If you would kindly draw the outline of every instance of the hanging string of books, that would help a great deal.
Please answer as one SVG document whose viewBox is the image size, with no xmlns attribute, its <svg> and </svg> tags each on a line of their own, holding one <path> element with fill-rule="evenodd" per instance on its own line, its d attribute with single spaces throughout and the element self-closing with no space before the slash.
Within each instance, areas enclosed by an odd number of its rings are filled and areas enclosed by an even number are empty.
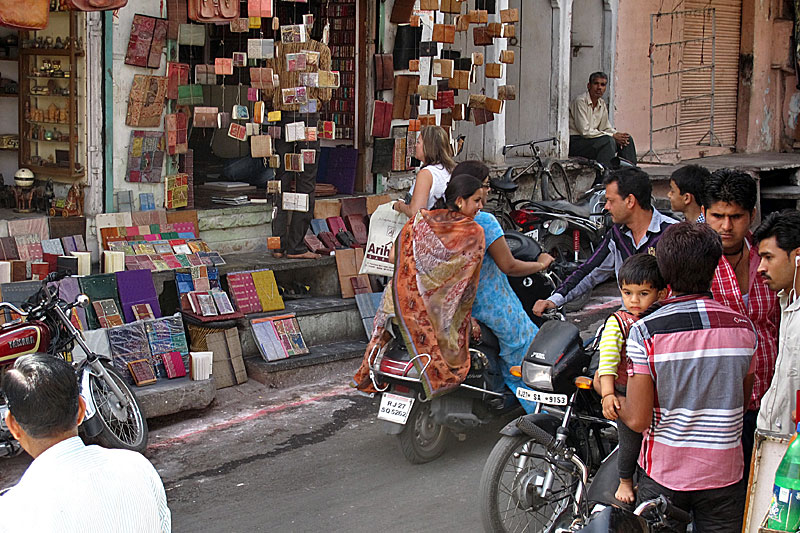
<svg viewBox="0 0 800 533">
<path fill-rule="evenodd" d="M 495 94 L 487 94 L 486 79 L 502 79 L 504 66 L 515 62 L 515 53 L 511 50 L 500 50 L 496 57 L 487 57 L 488 47 L 498 43 L 498 39 L 515 38 L 519 14 L 517 9 L 496 10 L 494 1 L 480 0 L 475 5 L 483 8 L 466 11 L 465 0 L 420 0 L 419 9 L 414 9 L 415 0 L 396 0 L 388 20 L 398 26 L 392 52 L 375 55 L 375 91 L 392 91 L 391 101 L 386 93 L 375 99 L 371 132 L 374 138 L 373 173 L 407 170 L 419 164 L 412 157 L 416 134 L 422 126 L 438 124 L 451 132 L 458 121 L 470 121 L 477 126 L 491 122 L 503 109 L 503 101 L 516 99 L 516 87 L 512 85 L 498 85 Z M 431 29 L 431 41 L 422 41 L 423 25 Z M 392 120 L 409 121 L 407 126 L 392 126 Z M 426 113 L 421 115 L 418 108 L 424 100 Z M 472 31 L 472 47 L 466 38 L 471 27 Z M 427 72 L 421 72 L 421 64 L 427 65 Z M 468 54 L 469 48 L 478 49 Z"/>
</svg>

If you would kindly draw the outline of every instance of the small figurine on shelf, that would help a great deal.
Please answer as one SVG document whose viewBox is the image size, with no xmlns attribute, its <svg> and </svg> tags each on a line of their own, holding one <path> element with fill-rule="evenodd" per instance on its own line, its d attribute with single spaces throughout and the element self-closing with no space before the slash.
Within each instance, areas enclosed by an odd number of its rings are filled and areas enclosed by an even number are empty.
<svg viewBox="0 0 800 533">
<path fill-rule="evenodd" d="M 82 182 L 77 182 L 71 186 L 68 192 L 65 205 L 61 215 L 65 217 L 74 216 L 83 216 L 84 198 L 84 194 L 83 189 L 86 185 Z"/>
<path fill-rule="evenodd" d="M 35 203 L 37 212 L 47 212 L 54 198 L 54 188 L 52 179 L 48 179 L 45 184 L 37 186 L 35 195 L 36 199 Z"/>
<path fill-rule="evenodd" d="M 32 171 L 25 168 L 20 168 L 15 174 L 14 179 L 15 183 L 14 192 L 16 203 L 15 211 L 23 213 L 27 213 L 32 212 L 32 203 L 35 190 L 33 186 L 34 182 L 34 175 Z"/>
</svg>

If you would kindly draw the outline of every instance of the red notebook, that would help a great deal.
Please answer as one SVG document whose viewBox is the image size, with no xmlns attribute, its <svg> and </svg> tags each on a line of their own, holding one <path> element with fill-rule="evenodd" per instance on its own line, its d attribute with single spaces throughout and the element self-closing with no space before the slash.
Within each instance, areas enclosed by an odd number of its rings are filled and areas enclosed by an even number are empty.
<svg viewBox="0 0 800 533">
<path fill-rule="evenodd" d="M 376 100 L 374 103 L 373 119 L 372 126 L 372 136 L 377 137 L 390 137 L 391 133 L 391 123 L 393 111 L 393 105 L 392 103 Z"/>
<path fill-rule="evenodd" d="M 240 272 L 238 273 L 231 273 L 227 275 L 228 284 L 236 306 L 239 311 L 246 314 L 257 312 L 261 312 L 262 307 L 250 272 Z"/>
<path fill-rule="evenodd" d="M 168 379 L 182 377 L 186 375 L 186 371 L 184 363 L 180 353 L 178 351 L 161 354 Z"/>
</svg>

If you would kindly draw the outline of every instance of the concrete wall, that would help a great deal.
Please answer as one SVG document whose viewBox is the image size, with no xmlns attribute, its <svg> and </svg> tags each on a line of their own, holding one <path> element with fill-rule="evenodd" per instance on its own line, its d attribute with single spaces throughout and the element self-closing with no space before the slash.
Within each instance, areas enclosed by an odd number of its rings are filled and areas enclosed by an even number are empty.
<svg viewBox="0 0 800 533">
<path fill-rule="evenodd" d="M 131 131 L 135 129 L 140 130 L 163 131 L 163 118 L 160 126 L 156 128 L 133 128 L 126 125 L 126 119 L 128 99 L 134 75 L 139 74 L 165 76 L 166 72 L 166 56 L 162 57 L 160 69 L 151 69 L 124 65 L 133 17 L 137 14 L 166 18 L 166 3 L 161 0 L 137 0 L 126 8 L 120 10 L 114 20 L 112 28 L 105 28 L 113 41 L 113 64 L 112 69 L 113 99 L 113 151 L 110 162 L 113 166 L 114 184 L 114 191 L 125 190 L 133 190 L 134 202 L 138 207 L 138 193 L 143 192 L 153 193 L 156 207 L 164 207 L 164 183 L 130 183 L 125 180 Z M 114 207 L 109 205 L 107 211 L 112 212 Z"/>
<path fill-rule="evenodd" d="M 800 93 L 796 90 L 797 79 L 793 67 L 790 44 L 792 14 L 788 4 L 782 0 L 744 0 L 740 68 L 739 114 L 737 122 L 737 150 L 752 152 L 791 149 L 793 143 L 800 139 L 800 132 L 797 127 L 800 108 Z"/>
</svg>

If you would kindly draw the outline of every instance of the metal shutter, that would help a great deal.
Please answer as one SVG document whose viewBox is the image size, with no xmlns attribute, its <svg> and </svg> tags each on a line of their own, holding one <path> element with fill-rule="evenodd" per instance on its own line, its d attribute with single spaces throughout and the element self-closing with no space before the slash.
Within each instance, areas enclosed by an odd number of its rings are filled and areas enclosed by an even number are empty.
<svg viewBox="0 0 800 533">
<path fill-rule="evenodd" d="M 688 0 L 682 8 L 691 9 L 715 8 L 716 30 L 715 64 L 714 133 L 724 146 L 735 145 L 738 84 L 739 74 L 738 69 L 740 44 L 742 0 Z M 710 68 L 682 74 L 680 81 L 680 98 L 686 98 L 710 92 L 711 82 Z M 682 70 L 711 64 L 712 54 L 710 41 L 685 44 Z M 695 146 L 709 132 L 710 124 L 707 119 L 694 123 L 680 126 L 679 145 L 683 147 Z M 709 115 L 710 98 L 700 98 L 680 104 L 680 123 Z M 687 17 L 684 28 L 684 40 L 711 36 L 712 22 L 710 16 L 704 20 L 700 17 Z M 708 143 L 707 136 L 702 142 Z"/>
</svg>

